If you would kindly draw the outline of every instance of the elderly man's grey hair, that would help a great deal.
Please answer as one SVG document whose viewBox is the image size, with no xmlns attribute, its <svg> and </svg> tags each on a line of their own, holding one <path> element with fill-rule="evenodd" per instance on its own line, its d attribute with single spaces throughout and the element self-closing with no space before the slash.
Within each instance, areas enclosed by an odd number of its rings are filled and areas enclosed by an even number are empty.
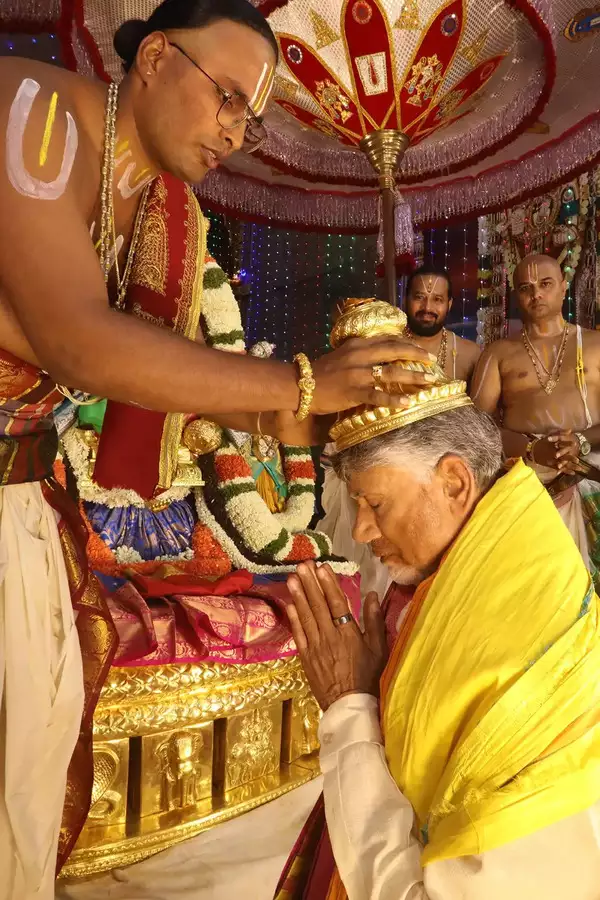
<svg viewBox="0 0 600 900">
<path fill-rule="evenodd" d="M 414 471 L 417 477 L 428 480 L 440 459 L 447 455 L 457 455 L 468 465 L 480 490 L 485 490 L 497 475 L 502 465 L 502 442 L 499 430 L 490 416 L 473 406 L 464 406 L 421 420 L 336 454 L 332 461 L 335 471 L 342 480 L 348 481 L 352 472 L 360 472 L 376 466 L 400 466 Z"/>
</svg>

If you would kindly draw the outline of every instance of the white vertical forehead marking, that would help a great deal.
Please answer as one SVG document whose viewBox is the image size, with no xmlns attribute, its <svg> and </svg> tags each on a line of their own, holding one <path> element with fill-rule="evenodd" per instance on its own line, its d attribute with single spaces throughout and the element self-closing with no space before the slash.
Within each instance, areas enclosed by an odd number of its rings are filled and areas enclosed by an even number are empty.
<svg viewBox="0 0 600 900">
<path fill-rule="evenodd" d="M 9 180 L 14 189 L 24 196 L 42 200 L 57 200 L 65 191 L 73 166 L 78 145 L 78 134 L 74 119 L 68 111 L 66 113 L 67 129 L 61 167 L 57 178 L 50 182 L 33 177 L 26 169 L 23 152 L 23 139 L 34 101 L 40 90 L 40 85 L 32 79 L 26 78 L 21 84 L 13 101 L 9 114 L 6 135 L 6 167 Z"/>
<path fill-rule="evenodd" d="M 265 63 L 260 76 L 255 90 L 249 102 L 251 109 L 259 116 L 264 108 L 269 95 L 271 85 L 274 73 L 274 69 L 269 63 Z"/>
</svg>

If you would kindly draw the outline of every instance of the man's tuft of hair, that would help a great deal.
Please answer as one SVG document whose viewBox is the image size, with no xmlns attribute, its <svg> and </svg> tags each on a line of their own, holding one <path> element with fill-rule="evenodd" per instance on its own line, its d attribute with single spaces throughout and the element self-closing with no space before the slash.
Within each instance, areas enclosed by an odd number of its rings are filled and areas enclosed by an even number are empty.
<svg viewBox="0 0 600 900">
<path fill-rule="evenodd" d="M 260 34 L 268 41 L 277 57 L 279 52 L 277 41 L 271 28 L 264 16 L 247 0 L 163 0 L 146 21 L 137 19 L 124 21 L 115 33 L 113 43 L 116 52 L 123 62 L 123 68 L 127 72 L 131 69 L 140 45 L 144 38 L 155 31 L 199 29 L 221 20 L 229 20 L 245 25 Z"/>
</svg>

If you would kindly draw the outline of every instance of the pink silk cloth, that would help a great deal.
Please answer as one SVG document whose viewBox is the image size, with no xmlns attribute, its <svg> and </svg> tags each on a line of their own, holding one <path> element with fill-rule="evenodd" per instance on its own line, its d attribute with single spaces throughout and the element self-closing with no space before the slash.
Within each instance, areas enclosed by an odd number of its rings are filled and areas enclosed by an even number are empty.
<svg viewBox="0 0 600 900">
<path fill-rule="evenodd" d="M 121 585 L 109 598 L 109 606 L 119 637 L 119 646 L 113 666 L 141 666 L 206 662 L 223 663 L 257 663 L 295 655 L 296 649 L 290 631 L 285 609 L 291 598 L 285 581 L 254 579 L 250 573 L 237 571 L 214 582 L 198 579 L 191 592 L 171 593 L 174 589 L 185 590 L 176 585 L 159 588 L 160 582 L 139 578 Z M 359 575 L 350 577 L 342 575 L 339 580 L 355 616 L 359 616 L 360 604 Z"/>
</svg>

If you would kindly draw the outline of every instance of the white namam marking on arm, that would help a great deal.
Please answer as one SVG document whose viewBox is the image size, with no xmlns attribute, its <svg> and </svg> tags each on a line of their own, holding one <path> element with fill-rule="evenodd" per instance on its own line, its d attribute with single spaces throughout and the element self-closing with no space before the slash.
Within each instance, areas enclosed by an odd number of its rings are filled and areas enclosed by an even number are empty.
<svg viewBox="0 0 600 900">
<path fill-rule="evenodd" d="M 8 177 L 13 188 L 25 197 L 42 200 L 55 200 L 61 197 L 65 190 L 73 167 L 78 145 L 78 134 L 74 119 L 67 110 L 66 114 L 67 128 L 61 168 L 57 177 L 49 182 L 36 178 L 29 173 L 25 165 L 23 150 L 23 138 L 35 99 L 41 88 L 37 82 L 27 77 L 21 84 L 11 106 L 6 133 L 6 165 Z"/>
</svg>

